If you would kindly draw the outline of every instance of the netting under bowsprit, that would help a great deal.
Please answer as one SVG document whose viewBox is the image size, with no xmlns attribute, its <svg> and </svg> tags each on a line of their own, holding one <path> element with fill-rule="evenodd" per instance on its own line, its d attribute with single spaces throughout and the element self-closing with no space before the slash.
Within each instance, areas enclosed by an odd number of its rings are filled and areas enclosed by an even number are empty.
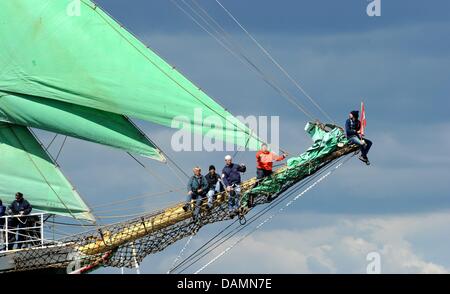
<svg viewBox="0 0 450 294">
<path fill-rule="evenodd" d="M 120 267 L 132 267 L 143 260 L 147 255 L 161 251 L 170 245 L 183 238 L 196 234 L 201 227 L 207 224 L 229 219 L 227 195 L 223 193 L 218 195 L 211 210 L 206 210 L 206 204 L 202 206 L 200 220 L 196 221 L 192 218 L 192 211 L 184 212 L 182 203 L 161 211 L 116 224 L 111 225 L 56 241 L 41 248 L 30 248 L 14 253 L 13 260 L 14 265 L 9 271 L 25 271 L 47 269 L 58 269 L 70 272 L 87 272 L 99 266 Z M 324 156 L 321 156 L 294 167 L 285 166 L 279 169 L 269 178 L 264 179 L 255 187 L 256 180 L 254 178 L 244 182 L 242 186 L 242 197 L 252 196 L 254 205 L 266 203 L 269 195 L 274 198 L 295 184 L 320 170 L 324 166 L 336 159 L 354 151 L 356 147 L 347 145 L 342 148 L 338 148 Z"/>
</svg>

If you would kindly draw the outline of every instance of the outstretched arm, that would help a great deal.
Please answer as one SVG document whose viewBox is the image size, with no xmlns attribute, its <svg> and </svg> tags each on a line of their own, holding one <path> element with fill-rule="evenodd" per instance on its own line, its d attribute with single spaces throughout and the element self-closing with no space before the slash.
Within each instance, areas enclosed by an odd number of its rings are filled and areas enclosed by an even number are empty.
<svg viewBox="0 0 450 294">
<path fill-rule="evenodd" d="M 246 166 L 244 164 L 240 164 L 237 169 L 239 172 L 246 172 Z"/>
<path fill-rule="evenodd" d="M 285 156 L 287 155 L 283 154 L 280 156 L 279 157 L 276 153 L 272 152 L 272 156 L 275 162 L 276 161 L 281 161 L 285 159 L 287 157 Z"/>
</svg>

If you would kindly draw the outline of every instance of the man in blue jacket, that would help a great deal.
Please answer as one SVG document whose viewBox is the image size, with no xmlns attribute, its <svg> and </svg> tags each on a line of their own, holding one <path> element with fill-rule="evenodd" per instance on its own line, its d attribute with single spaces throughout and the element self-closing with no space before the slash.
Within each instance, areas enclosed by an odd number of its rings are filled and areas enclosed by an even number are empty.
<svg viewBox="0 0 450 294">
<path fill-rule="evenodd" d="M 225 158 L 225 166 L 222 171 L 222 180 L 227 191 L 229 196 L 228 203 L 230 215 L 231 219 L 236 215 L 240 206 L 240 196 L 241 188 L 240 186 L 241 182 L 241 178 L 240 173 L 246 171 L 246 166 L 242 164 L 239 165 L 232 163 L 232 158 L 229 154 Z"/>
<path fill-rule="evenodd" d="M 17 228 L 17 249 L 21 249 L 24 244 L 26 232 L 26 229 L 21 229 L 27 227 L 27 220 L 28 220 L 26 216 L 30 214 L 32 210 L 32 207 L 28 201 L 26 200 L 21 192 L 16 192 L 15 199 L 8 208 L 9 208 L 9 214 L 13 215 L 18 217 L 11 219 L 10 224 L 8 222 L 8 229 L 12 228 L 13 229 Z M 11 250 L 13 249 L 15 234 L 10 233 L 9 236 L 11 240 L 8 244 L 8 249 Z"/>
<path fill-rule="evenodd" d="M 362 137 L 361 132 L 361 124 L 359 120 L 359 111 L 351 111 L 345 125 L 347 138 L 350 144 L 355 144 L 360 146 L 361 152 L 359 159 L 369 165 L 370 163 L 369 159 L 368 159 L 367 155 L 372 145 L 371 141 L 367 139 Z"/>
<path fill-rule="evenodd" d="M 208 183 L 205 177 L 201 175 L 201 171 L 200 167 L 196 166 L 193 170 L 194 175 L 190 179 L 187 186 L 188 195 L 187 196 L 186 203 L 183 208 L 185 211 L 189 211 L 191 201 L 195 199 L 194 219 L 197 219 L 198 215 L 200 211 L 200 207 L 203 199 L 205 198 L 208 191 Z"/>
</svg>

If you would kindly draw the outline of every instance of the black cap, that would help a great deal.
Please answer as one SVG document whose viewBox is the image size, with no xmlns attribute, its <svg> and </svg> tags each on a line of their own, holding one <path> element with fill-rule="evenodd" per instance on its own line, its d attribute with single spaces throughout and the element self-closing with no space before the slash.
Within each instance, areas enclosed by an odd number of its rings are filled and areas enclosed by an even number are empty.
<svg viewBox="0 0 450 294">
<path fill-rule="evenodd" d="M 209 171 L 212 170 L 216 170 L 215 166 L 214 165 L 210 165 L 209 167 Z"/>
<path fill-rule="evenodd" d="M 359 111 L 355 110 L 350 112 L 353 116 L 355 119 L 359 118 Z"/>
</svg>

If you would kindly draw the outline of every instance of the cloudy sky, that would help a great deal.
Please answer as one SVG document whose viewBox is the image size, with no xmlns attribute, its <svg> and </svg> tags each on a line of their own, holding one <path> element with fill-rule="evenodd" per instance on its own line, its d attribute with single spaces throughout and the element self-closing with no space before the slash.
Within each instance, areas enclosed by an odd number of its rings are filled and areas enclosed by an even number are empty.
<svg viewBox="0 0 450 294">
<path fill-rule="evenodd" d="M 348 111 L 359 107 L 362 98 L 366 103 L 368 122 L 367 134 L 374 143 L 370 156 L 372 166 L 366 167 L 355 158 L 303 197 L 292 206 L 205 270 L 204 273 L 366 273 L 367 253 L 378 252 L 381 258 L 381 271 L 385 273 L 441 273 L 450 271 L 450 168 L 450 118 L 448 114 L 450 85 L 450 2 L 445 0 L 421 1 L 382 0 L 381 16 L 370 18 L 366 13 L 367 0 L 332 1 L 264 0 L 222 0 L 224 4 L 340 125 L 344 124 Z M 280 116 L 280 145 L 294 156 L 312 144 L 302 131 L 308 119 L 210 37 L 168 0 L 97 0 L 100 5 L 170 63 L 176 65 L 184 74 L 236 115 Z M 69 138 L 59 161 L 64 171 L 92 207 L 132 196 L 153 193 L 184 185 L 163 164 L 143 159 L 148 170 L 142 168 L 122 152 Z M 284 89 L 288 89 L 318 117 L 324 120 L 306 99 L 261 53 L 213 0 L 197 0 L 232 35 L 264 71 L 277 78 Z M 169 142 L 174 131 L 137 120 L 140 127 L 188 173 L 193 165 L 206 167 L 211 163 L 221 168 L 224 152 L 173 152 Z M 154 210 L 183 199 L 182 195 L 174 193 L 150 197 L 122 206 L 97 207 L 97 214 L 103 222 L 116 221 L 121 219 L 101 218 L 116 214 Z M 187 240 L 182 240 L 158 254 L 147 257 L 140 266 L 143 273 L 165 273 Z M 217 224 L 201 230 L 187 249 L 188 255 L 226 224 Z M 254 153 L 241 152 L 237 160 L 251 166 L 244 178 L 254 176 Z M 193 272 L 216 255 L 212 254 L 187 272 Z M 160 174 L 168 183 L 155 179 L 147 170 Z M 50 134 L 39 133 L 44 143 L 50 139 Z M 120 273 L 118 269 L 103 269 L 98 272 Z M 224 246 L 216 250 L 216 254 L 223 250 Z M 57 152 L 57 143 L 52 152 Z"/>
</svg>

